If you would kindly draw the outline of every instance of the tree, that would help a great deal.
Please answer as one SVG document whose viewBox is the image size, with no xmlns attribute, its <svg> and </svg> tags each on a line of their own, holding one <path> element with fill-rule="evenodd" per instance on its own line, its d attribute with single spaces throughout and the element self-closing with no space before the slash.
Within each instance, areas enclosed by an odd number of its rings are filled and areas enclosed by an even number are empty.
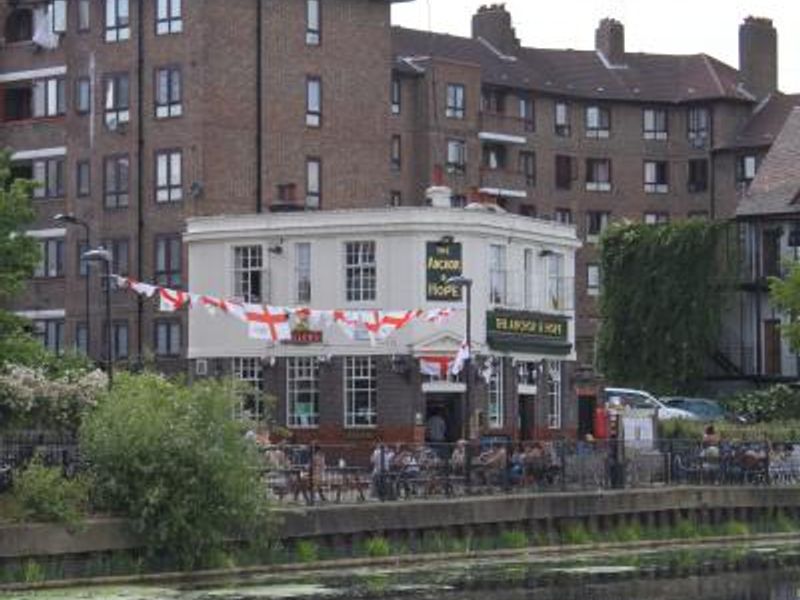
<svg viewBox="0 0 800 600">
<path fill-rule="evenodd" d="M 36 241 L 24 233 L 27 226 L 34 222 L 35 215 L 31 201 L 35 183 L 26 179 L 14 178 L 11 169 L 10 152 L 0 150 L 0 302 L 8 300 L 13 294 L 18 293 L 32 273 L 40 254 Z"/>
<path fill-rule="evenodd" d="M 85 420 L 80 434 L 81 446 L 94 475 L 96 499 L 100 507 L 129 518 L 145 541 L 151 557 L 171 557 L 180 567 L 191 568 L 208 564 L 224 550 L 226 540 L 234 538 L 259 543 L 269 538 L 270 516 L 260 475 L 260 459 L 253 444 L 243 436 L 242 426 L 232 418 L 235 388 L 222 382 L 201 382 L 188 387 L 150 373 L 141 375 L 122 374 L 109 394 Z"/>
<path fill-rule="evenodd" d="M 703 377 L 708 358 L 716 348 L 724 306 L 729 296 L 728 267 L 733 264 L 727 248 L 727 225 L 694 220 L 655 227 L 641 224 L 617 224 L 607 230 L 601 241 L 601 267 L 603 287 L 600 303 L 601 326 L 598 337 L 597 360 L 599 368 L 606 378 L 614 383 L 646 388 L 658 392 L 689 390 Z"/>
<path fill-rule="evenodd" d="M 787 275 L 784 279 L 773 277 L 769 277 L 769 287 L 770 297 L 775 306 L 792 316 L 789 321 L 780 326 L 782 333 L 789 343 L 793 351 L 800 352 L 800 321 L 797 317 L 800 313 L 800 263 L 796 263 L 791 266 Z"/>
</svg>

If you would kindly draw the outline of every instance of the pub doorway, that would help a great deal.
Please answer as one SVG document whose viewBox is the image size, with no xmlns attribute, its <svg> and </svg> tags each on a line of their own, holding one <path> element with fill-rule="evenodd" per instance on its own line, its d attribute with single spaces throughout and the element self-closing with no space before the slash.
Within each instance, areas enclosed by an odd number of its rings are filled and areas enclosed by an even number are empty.
<svg viewBox="0 0 800 600">
<path fill-rule="evenodd" d="M 452 444 L 456 442 L 460 436 L 462 420 L 461 407 L 464 395 L 460 393 L 427 393 L 425 397 L 426 401 L 426 411 L 425 416 L 426 432 L 425 437 L 426 443 L 431 444 L 439 443 Z M 441 435 L 441 440 L 434 439 Z"/>
</svg>

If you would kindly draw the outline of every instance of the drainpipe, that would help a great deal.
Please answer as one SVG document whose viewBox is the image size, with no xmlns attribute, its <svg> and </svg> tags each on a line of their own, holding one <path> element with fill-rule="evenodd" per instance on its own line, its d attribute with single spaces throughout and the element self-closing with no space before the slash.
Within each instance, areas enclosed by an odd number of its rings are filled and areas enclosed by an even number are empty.
<svg viewBox="0 0 800 600">
<path fill-rule="evenodd" d="M 144 205 L 145 198 L 144 189 L 144 94 L 144 78 L 145 74 L 144 61 L 144 0 L 140 0 L 137 4 L 137 136 L 137 217 L 137 277 L 139 281 L 144 281 L 143 267 L 144 247 L 144 220 L 145 216 Z M 137 294 L 137 353 L 139 361 L 143 360 L 144 316 L 144 303 L 142 297 Z"/>
<path fill-rule="evenodd" d="M 263 58 L 263 4 L 262 0 L 256 0 L 257 15 L 256 26 L 256 36 L 257 40 L 256 57 L 256 140 L 256 167 L 257 171 L 256 184 L 256 200 L 255 205 L 257 213 L 263 213 L 263 203 L 262 199 L 263 189 L 262 173 L 263 165 L 263 140 L 262 136 L 263 126 L 263 70 L 262 66 Z"/>
<path fill-rule="evenodd" d="M 762 318 L 761 279 L 762 269 L 761 265 L 762 261 L 761 252 L 762 224 L 760 221 L 755 221 L 753 228 L 753 239 L 752 239 L 755 261 L 754 259 L 755 283 L 755 295 L 756 305 L 755 309 L 756 315 L 754 331 L 755 345 L 756 371 L 756 380 L 759 380 L 763 374 L 762 345 Z"/>
<path fill-rule="evenodd" d="M 709 155 L 709 189 L 710 195 L 709 216 L 710 220 L 716 219 L 716 188 L 715 184 L 716 180 L 716 152 L 712 149 Z"/>
</svg>

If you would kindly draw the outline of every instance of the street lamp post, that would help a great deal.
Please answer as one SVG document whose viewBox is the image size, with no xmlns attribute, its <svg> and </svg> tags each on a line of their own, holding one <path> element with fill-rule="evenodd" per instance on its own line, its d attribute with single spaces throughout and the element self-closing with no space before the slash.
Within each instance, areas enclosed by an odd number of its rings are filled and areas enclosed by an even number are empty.
<svg viewBox="0 0 800 600">
<path fill-rule="evenodd" d="M 111 310 L 111 266 L 112 260 L 111 253 L 105 249 L 101 247 L 86 252 L 81 256 L 86 260 L 92 262 L 103 262 L 105 266 L 105 276 L 106 280 L 105 291 L 106 315 L 106 364 L 108 380 L 108 389 L 110 390 L 113 384 L 113 356 L 112 333 Z"/>
<path fill-rule="evenodd" d="M 74 215 L 70 213 L 58 213 L 53 218 L 54 221 L 61 223 L 77 225 L 83 227 L 84 231 L 84 236 L 88 247 L 91 247 L 90 228 L 87 222 L 78 218 Z M 86 353 L 87 357 L 91 358 L 91 326 L 90 303 L 90 285 L 89 278 L 87 273 L 85 284 L 85 307 L 86 329 Z"/>
<path fill-rule="evenodd" d="M 471 366 L 472 360 L 471 327 L 471 293 L 473 280 L 462 276 L 454 276 L 447 279 L 445 284 L 457 286 L 465 290 L 466 315 L 465 337 L 465 341 L 468 350 L 466 360 L 464 361 L 465 383 L 464 416 L 462 420 L 462 439 L 470 439 L 471 402 L 472 374 L 472 370 Z"/>
</svg>

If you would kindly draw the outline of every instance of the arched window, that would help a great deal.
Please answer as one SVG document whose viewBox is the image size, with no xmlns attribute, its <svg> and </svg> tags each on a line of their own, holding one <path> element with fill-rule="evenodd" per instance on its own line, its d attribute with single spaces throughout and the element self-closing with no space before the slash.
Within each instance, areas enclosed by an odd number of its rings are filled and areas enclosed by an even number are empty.
<svg viewBox="0 0 800 600">
<path fill-rule="evenodd" d="M 30 41 L 33 36 L 33 12 L 31 9 L 19 8 L 12 11 L 6 20 L 5 27 L 5 38 L 7 43 Z"/>
</svg>

